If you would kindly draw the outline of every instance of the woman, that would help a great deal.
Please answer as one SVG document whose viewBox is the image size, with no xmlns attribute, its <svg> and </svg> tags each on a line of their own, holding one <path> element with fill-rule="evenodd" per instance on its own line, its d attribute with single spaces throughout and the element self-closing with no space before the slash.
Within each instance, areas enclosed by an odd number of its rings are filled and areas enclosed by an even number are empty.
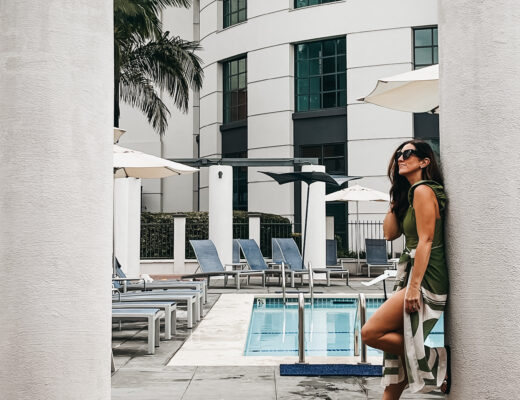
<svg viewBox="0 0 520 400">
<path fill-rule="evenodd" d="M 404 233 L 406 238 L 406 247 L 400 260 L 393 295 L 379 308 L 362 329 L 362 338 L 367 345 L 384 351 L 384 366 L 382 383 L 385 388 L 383 400 L 399 399 L 404 389 L 408 386 L 412 392 L 428 392 L 440 387 L 444 393 L 449 392 L 448 366 L 449 348 L 431 348 L 424 346 L 424 341 L 443 312 L 448 292 L 448 278 L 443 245 L 443 213 L 446 201 L 442 183 L 442 177 L 431 147 L 423 141 L 411 140 L 400 145 L 395 152 L 388 169 L 388 173 L 391 183 L 391 207 L 384 220 L 383 228 L 386 240 L 394 240 Z"/>
</svg>

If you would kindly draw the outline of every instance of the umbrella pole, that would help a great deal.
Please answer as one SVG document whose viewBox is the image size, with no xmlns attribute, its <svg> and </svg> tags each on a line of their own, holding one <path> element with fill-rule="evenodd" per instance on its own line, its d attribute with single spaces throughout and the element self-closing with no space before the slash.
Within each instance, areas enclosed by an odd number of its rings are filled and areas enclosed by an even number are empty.
<svg viewBox="0 0 520 400">
<path fill-rule="evenodd" d="M 361 274 L 360 261 L 360 254 L 359 256 L 360 250 L 360 239 L 359 218 L 359 212 L 358 208 L 359 204 L 359 201 L 356 201 L 356 212 L 357 218 L 356 231 L 356 241 L 357 261 L 357 275 Z"/>
<path fill-rule="evenodd" d="M 308 213 L 309 205 L 309 201 L 310 183 L 309 183 L 307 188 L 306 205 L 305 220 L 304 229 L 304 233 L 302 251 L 302 269 L 305 269 L 305 264 L 304 259 L 305 255 L 306 237 L 307 227 Z"/>
<path fill-rule="evenodd" d="M 113 208 L 112 229 L 112 248 L 113 246 L 112 253 L 112 261 L 113 273 L 113 277 L 116 277 L 116 267 L 115 246 L 115 178 L 113 178 L 113 194 L 112 198 Z"/>
</svg>

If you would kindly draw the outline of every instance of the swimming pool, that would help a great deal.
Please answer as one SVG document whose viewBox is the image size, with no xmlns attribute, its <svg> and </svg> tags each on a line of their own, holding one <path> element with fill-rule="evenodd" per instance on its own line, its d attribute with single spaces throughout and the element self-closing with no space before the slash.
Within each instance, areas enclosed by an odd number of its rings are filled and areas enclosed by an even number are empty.
<svg viewBox="0 0 520 400">
<path fill-rule="evenodd" d="M 354 333 L 358 319 L 356 315 L 357 311 L 357 298 L 315 298 L 313 306 L 307 301 L 305 307 L 305 342 L 306 356 L 354 356 Z M 244 355 L 249 356 L 294 356 L 298 354 L 298 313 L 297 298 L 288 299 L 285 308 L 281 298 L 255 298 L 248 333 Z M 442 316 L 427 339 L 426 344 L 435 347 L 444 345 L 443 318 Z M 367 320 L 382 303 L 383 299 L 374 299 L 366 298 Z M 380 356 L 383 352 L 369 347 L 367 351 L 369 356 Z"/>
</svg>

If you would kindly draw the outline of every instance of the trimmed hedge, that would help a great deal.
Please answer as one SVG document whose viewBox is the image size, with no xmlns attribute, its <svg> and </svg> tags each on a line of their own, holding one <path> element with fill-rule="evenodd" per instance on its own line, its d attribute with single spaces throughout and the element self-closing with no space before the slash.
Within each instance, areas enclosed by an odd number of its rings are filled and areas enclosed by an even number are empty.
<svg viewBox="0 0 520 400">
<path fill-rule="evenodd" d="M 176 215 L 186 215 L 186 258 L 189 259 L 195 258 L 193 250 L 189 244 L 189 239 L 207 239 L 209 236 L 209 217 L 208 212 L 158 213 L 143 212 L 141 215 L 141 224 L 173 224 Z M 162 237 L 161 230 L 157 230 L 153 235 L 147 234 L 143 230 L 142 225 L 141 240 L 141 258 L 150 258 L 150 255 L 163 255 L 162 258 L 173 258 L 173 240 L 167 230 L 163 230 L 169 237 Z M 275 214 L 255 213 L 244 211 L 233 211 L 234 237 L 239 238 L 248 238 L 248 223 L 250 214 L 259 214 L 261 226 L 265 224 L 291 224 L 289 219 Z M 261 243 L 262 250 L 267 256 L 270 255 L 271 249 L 270 240 L 264 240 L 265 236 L 261 233 L 262 241 L 267 243 Z M 292 234 L 292 229 L 289 227 L 288 231 L 281 234 L 277 232 L 279 236 L 286 237 L 294 237 L 299 244 L 298 234 Z M 160 247 L 166 247 L 163 249 L 157 249 L 157 243 L 161 243 Z M 149 242 L 153 239 L 153 243 Z"/>
<path fill-rule="evenodd" d="M 196 212 L 162 213 L 141 212 L 141 223 L 173 223 L 174 217 L 177 215 L 186 215 L 186 225 L 194 223 L 195 224 L 202 223 L 209 224 L 209 217 L 208 212 Z M 260 223 L 291 223 L 289 219 L 276 214 L 258 213 L 243 211 L 233 211 L 233 223 L 248 223 L 249 219 L 249 214 L 260 214 Z"/>
</svg>

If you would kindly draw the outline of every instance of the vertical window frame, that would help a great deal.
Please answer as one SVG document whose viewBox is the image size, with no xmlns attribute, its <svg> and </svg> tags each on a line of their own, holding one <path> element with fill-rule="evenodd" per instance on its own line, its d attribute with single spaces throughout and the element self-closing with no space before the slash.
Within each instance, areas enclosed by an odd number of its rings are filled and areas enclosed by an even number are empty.
<svg viewBox="0 0 520 400">
<path fill-rule="evenodd" d="M 227 0 L 223 0 L 223 28 L 225 29 L 232 26 L 247 21 L 247 0 Z M 243 1 L 243 6 L 239 5 Z M 235 21 L 232 20 L 236 17 Z M 236 10 L 234 6 L 234 5 L 236 5 Z"/>
<path fill-rule="evenodd" d="M 223 124 L 239 121 L 243 121 L 247 120 L 247 107 L 248 103 L 247 94 L 247 55 L 243 55 L 230 59 L 229 59 L 222 62 L 223 74 Z M 236 81 L 236 88 L 233 88 L 233 82 Z M 239 86 L 242 80 L 244 83 L 243 87 Z M 236 65 L 236 72 L 232 71 Z M 240 62 L 243 60 L 243 64 Z"/>
<path fill-rule="evenodd" d="M 295 108 L 295 112 L 304 112 L 320 110 L 330 108 L 346 107 L 346 36 L 335 37 L 297 43 L 294 44 L 295 91 L 294 90 Z M 334 54 L 324 56 L 324 47 L 332 41 L 334 44 Z M 335 70 L 332 72 L 324 73 L 324 66 L 328 61 Z M 334 79 L 334 88 L 325 87 L 326 82 Z M 327 104 L 327 99 L 333 97 L 334 99 L 333 103 Z M 307 92 L 301 91 L 302 87 L 307 87 Z M 345 69 L 339 70 L 340 65 L 345 65 Z M 319 90 L 316 92 L 317 86 L 317 80 L 319 80 Z M 316 54 L 317 45 L 319 45 L 319 49 Z M 300 46 L 304 46 L 303 50 Z"/>
<path fill-rule="evenodd" d="M 319 5 L 336 2 L 341 0 L 315 0 L 314 4 L 310 4 L 312 0 L 294 0 L 293 7 L 294 5 L 294 9 L 304 8 L 306 7 Z"/>
<path fill-rule="evenodd" d="M 438 63 L 438 58 L 436 63 L 435 60 L 435 50 L 437 50 L 437 59 L 438 57 L 438 26 L 429 26 L 425 27 L 417 27 L 413 28 L 413 55 L 414 69 L 418 69 L 433 65 Z M 428 45 L 417 45 L 416 40 L 416 32 L 421 31 L 425 31 L 430 30 L 431 39 L 431 43 Z M 430 55 L 431 63 L 422 63 L 418 64 L 416 58 L 416 49 L 426 49 L 428 48 L 430 49 Z M 434 36 L 435 38 L 434 31 L 437 35 L 437 43 L 435 43 Z"/>
</svg>

